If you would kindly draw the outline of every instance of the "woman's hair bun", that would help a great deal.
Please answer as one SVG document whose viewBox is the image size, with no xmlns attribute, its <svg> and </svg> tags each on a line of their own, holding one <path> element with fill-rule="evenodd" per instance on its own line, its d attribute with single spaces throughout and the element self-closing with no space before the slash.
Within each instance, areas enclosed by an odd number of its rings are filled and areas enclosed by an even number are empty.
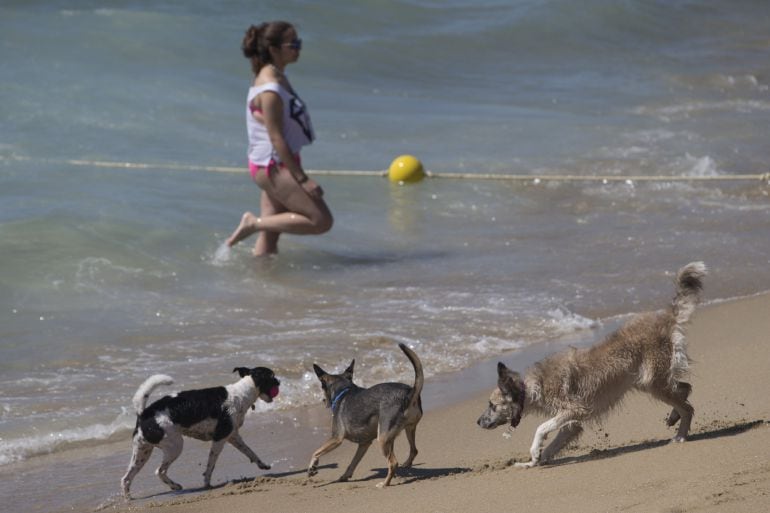
<svg viewBox="0 0 770 513">
<path fill-rule="evenodd" d="M 260 53 L 260 41 L 264 36 L 264 31 L 268 24 L 267 23 L 263 23 L 258 26 L 252 25 L 247 29 L 242 44 L 242 50 L 245 57 L 250 59 L 255 57 L 259 57 Z"/>
</svg>

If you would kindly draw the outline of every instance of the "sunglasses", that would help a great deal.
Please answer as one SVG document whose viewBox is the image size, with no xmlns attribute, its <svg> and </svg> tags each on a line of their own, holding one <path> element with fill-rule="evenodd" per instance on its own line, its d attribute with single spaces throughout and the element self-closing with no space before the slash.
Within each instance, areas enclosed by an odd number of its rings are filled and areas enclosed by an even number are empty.
<svg viewBox="0 0 770 513">
<path fill-rule="evenodd" d="M 291 49 L 296 50 L 298 51 L 302 49 L 302 41 L 300 38 L 296 38 L 290 42 L 286 43 L 283 43 L 282 46 L 287 46 Z"/>
</svg>

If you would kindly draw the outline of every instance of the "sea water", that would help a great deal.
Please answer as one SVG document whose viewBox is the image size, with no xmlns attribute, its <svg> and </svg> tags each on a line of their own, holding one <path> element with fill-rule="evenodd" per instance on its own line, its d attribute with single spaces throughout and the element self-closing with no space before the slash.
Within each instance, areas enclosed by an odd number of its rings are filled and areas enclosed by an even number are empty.
<svg viewBox="0 0 770 513">
<path fill-rule="evenodd" d="M 311 364 L 338 371 L 355 358 L 357 381 L 364 386 L 385 380 L 411 381 L 412 368 L 395 343 L 406 342 L 421 355 L 429 384 L 471 372 L 485 380 L 479 363 L 500 356 L 515 365 L 522 352 L 561 341 L 592 340 L 629 313 L 665 307 L 673 293 L 673 273 L 688 261 L 704 260 L 711 269 L 704 296 L 711 301 L 770 290 L 770 201 L 767 181 L 548 181 L 550 175 L 719 178 L 768 173 L 770 109 L 770 4 L 763 1 L 684 0 L 663 2 L 599 0 L 323 2 L 74 1 L 5 1 L 0 7 L 0 478 L 1 509 L 35 511 L 93 508 L 110 500 L 126 467 L 134 418 L 129 399 L 145 377 L 162 372 L 177 379 L 170 391 L 230 383 L 234 366 L 269 365 L 282 379 L 281 395 L 273 405 L 259 404 L 247 424 L 272 432 L 321 436 L 327 422 L 318 406 L 322 397 Z M 250 239 L 230 250 L 222 245 L 245 211 L 258 209 L 259 192 L 245 169 L 244 101 L 252 75 L 238 48 L 247 25 L 273 19 L 294 21 L 305 44 L 299 61 L 286 71 L 311 110 L 318 138 L 302 155 L 307 169 L 381 171 L 399 154 L 414 154 L 433 172 L 470 174 L 463 180 L 428 179 L 405 187 L 378 177 L 317 176 L 336 220 L 332 231 L 320 237 L 282 236 L 278 257 L 254 259 Z M 186 486 L 198 486 L 205 446 L 188 445 L 194 471 L 171 468 Z M 256 451 L 289 469 L 305 462 L 281 460 L 281 436 L 270 446 L 254 441 Z M 214 481 L 258 473 L 222 463 Z M 473 174 L 530 175 L 529 181 L 478 181 Z M 149 469 L 140 489 L 163 491 Z M 50 482 L 56 493 L 40 493 L 38 482 Z M 213 166 L 236 172 L 204 171 Z"/>
</svg>

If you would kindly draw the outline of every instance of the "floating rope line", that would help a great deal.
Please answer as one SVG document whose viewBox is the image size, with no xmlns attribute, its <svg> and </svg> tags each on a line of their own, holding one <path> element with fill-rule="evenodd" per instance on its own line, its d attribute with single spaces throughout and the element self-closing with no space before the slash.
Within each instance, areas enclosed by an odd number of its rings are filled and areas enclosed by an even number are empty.
<svg viewBox="0 0 770 513">
<path fill-rule="evenodd" d="M 696 182 L 719 181 L 758 181 L 770 183 L 770 173 L 702 176 L 638 175 L 623 176 L 611 175 L 582 175 L 566 174 L 544 175 L 434 172 L 426 171 L 425 178 L 446 179 L 478 180 L 524 181 L 538 183 L 545 181 L 578 182 L 600 182 L 604 183 L 617 182 L 631 183 L 636 182 Z M 74 159 L 50 159 L 19 156 L 0 156 L 2 160 L 37 162 L 58 165 L 64 164 L 85 167 L 128 169 L 154 169 L 238 173 L 243 173 L 247 167 L 217 166 L 209 166 L 167 163 L 161 164 Z M 388 171 L 340 170 L 307 170 L 307 174 L 319 176 L 340 176 L 387 177 Z"/>
<path fill-rule="evenodd" d="M 613 182 L 687 182 L 704 181 L 765 181 L 770 182 L 770 173 L 758 174 L 746 174 L 703 176 L 697 176 L 645 175 L 627 175 L 623 176 L 613 175 L 572 175 L 568 174 L 558 175 L 531 175 L 503 174 L 437 173 L 426 172 L 426 176 L 430 178 L 441 178 L 491 180 L 533 181 L 537 183 L 544 181 L 580 181 L 608 183 Z"/>
</svg>

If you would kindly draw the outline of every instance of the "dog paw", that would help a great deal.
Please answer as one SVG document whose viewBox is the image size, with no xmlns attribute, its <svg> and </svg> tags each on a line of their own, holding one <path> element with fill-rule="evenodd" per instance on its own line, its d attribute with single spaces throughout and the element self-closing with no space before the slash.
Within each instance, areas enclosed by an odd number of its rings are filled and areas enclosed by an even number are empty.
<svg viewBox="0 0 770 513">
<path fill-rule="evenodd" d="M 259 468 L 263 470 L 267 470 L 271 469 L 271 465 L 265 463 L 261 461 L 258 461 L 256 462 Z"/>
<path fill-rule="evenodd" d="M 514 465 L 515 468 L 521 468 L 526 469 L 531 468 L 539 464 L 535 461 L 530 461 L 528 462 L 515 462 Z"/>
<path fill-rule="evenodd" d="M 174 491 L 179 491 L 183 489 L 184 488 L 180 485 L 176 483 L 172 483 L 174 484 L 169 484 L 169 487 Z M 207 485 L 206 487 L 208 487 Z"/>
<path fill-rule="evenodd" d="M 315 467 L 309 467 L 307 471 L 308 476 L 310 477 L 315 476 L 318 472 L 317 468 Z"/>
<path fill-rule="evenodd" d="M 677 443 L 683 443 L 687 441 L 687 440 L 686 436 L 678 435 L 672 439 L 672 442 Z"/>
</svg>

